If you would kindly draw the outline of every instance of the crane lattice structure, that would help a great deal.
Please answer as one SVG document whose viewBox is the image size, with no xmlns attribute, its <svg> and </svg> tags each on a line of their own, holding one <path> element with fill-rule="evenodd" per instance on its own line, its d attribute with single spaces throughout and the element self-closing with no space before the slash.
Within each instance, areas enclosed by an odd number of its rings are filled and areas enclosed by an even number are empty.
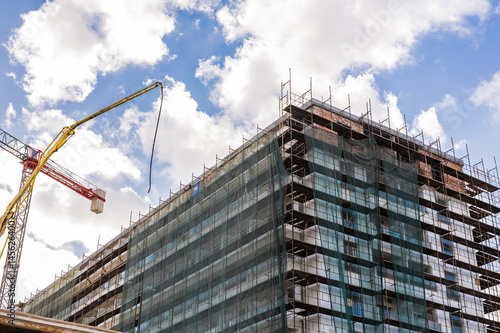
<svg viewBox="0 0 500 333">
<path fill-rule="evenodd" d="M 6 260 L 0 288 L 0 308 L 5 309 L 9 308 L 9 292 L 11 292 L 11 285 L 17 281 L 17 276 L 20 266 L 20 262 L 30 205 L 32 192 L 28 191 L 22 203 L 15 213 L 13 233 L 8 237 L 14 237 L 13 241 L 16 245 L 14 250 Z M 42 167 L 41 172 L 92 201 L 91 210 L 96 213 L 101 213 L 105 199 L 105 192 L 89 182 L 80 177 L 51 160 L 50 160 Z M 33 148 L 0 129 L 0 147 L 18 158 L 23 166 L 20 187 L 21 189 L 37 166 L 42 151 Z"/>
</svg>

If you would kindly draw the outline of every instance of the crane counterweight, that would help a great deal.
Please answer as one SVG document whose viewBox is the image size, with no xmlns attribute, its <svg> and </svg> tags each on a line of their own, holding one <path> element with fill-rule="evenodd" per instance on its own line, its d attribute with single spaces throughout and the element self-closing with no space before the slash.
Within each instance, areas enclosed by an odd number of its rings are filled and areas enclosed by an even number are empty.
<svg viewBox="0 0 500 333">
<path fill-rule="evenodd" d="M 103 199 L 105 199 L 106 193 L 105 191 L 101 189 L 98 189 L 95 191 L 98 196 L 99 197 L 96 197 L 92 198 L 91 205 L 91 211 L 97 214 L 103 213 L 104 203 Z"/>
</svg>

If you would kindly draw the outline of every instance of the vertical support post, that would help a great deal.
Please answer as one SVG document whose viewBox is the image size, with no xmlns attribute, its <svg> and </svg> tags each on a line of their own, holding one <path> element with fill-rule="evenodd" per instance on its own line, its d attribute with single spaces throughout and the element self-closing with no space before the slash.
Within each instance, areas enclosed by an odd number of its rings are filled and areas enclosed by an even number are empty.
<svg viewBox="0 0 500 333">
<path fill-rule="evenodd" d="M 32 194 L 31 190 L 27 195 L 25 199 L 16 212 L 14 216 L 14 245 L 12 251 L 8 246 L 0 290 L 0 308 L 7 309 L 11 306 L 11 302 L 15 301 L 15 295 L 9 295 L 10 293 L 15 292 L 15 287 L 20 265 L 20 261 L 23 245 Z M 22 175 L 20 185 L 21 189 L 31 175 L 32 171 L 31 168 L 23 167 Z M 11 237 L 9 230 L 9 237 Z"/>
</svg>

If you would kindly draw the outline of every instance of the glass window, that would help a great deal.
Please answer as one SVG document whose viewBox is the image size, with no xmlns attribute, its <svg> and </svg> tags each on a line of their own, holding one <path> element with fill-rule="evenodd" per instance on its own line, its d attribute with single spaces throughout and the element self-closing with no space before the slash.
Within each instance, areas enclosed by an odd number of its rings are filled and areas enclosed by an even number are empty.
<svg viewBox="0 0 500 333">
<path fill-rule="evenodd" d="M 464 332 L 462 330 L 461 318 L 457 316 L 450 314 L 451 330 L 452 333 L 460 333 Z"/>
<path fill-rule="evenodd" d="M 449 219 L 446 215 L 438 214 L 437 213 L 438 220 L 441 222 L 448 224 L 450 223 Z"/>
<path fill-rule="evenodd" d="M 390 232 L 390 226 L 389 219 L 387 217 L 383 216 L 382 215 L 380 221 L 381 231 L 382 233 L 389 234 Z"/>
<path fill-rule="evenodd" d="M 346 270 L 352 272 L 358 272 L 359 270 L 359 265 L 351 262 L 346 262 Z"/>
<path fill-rule="evenodd" d="M 356 218 L 355 211 L 345 207 L 342 208 L 342 213 L 343 225 L 351 228 L 356 229 Z"/>
<path fill-rule="evenodd" d="M 443 239 L 442 237 L 441 241 L 442 249 L 445 254 L 453 255 L 453 246 L 451 241 L 446 239 Z"/>
<path fill-rule="evenodd" d="M 344 244 L 345 246 L 345 253 L 351 256 L 357 257 L 357 247 L 356 243 L 352 242 L 350 242 L 346 240 Z"/>
<path fill-rule="evenodd" d="M 447 206 L 447 200 L 443 198 L 439 197 L 436 197 L 436 202 L 441 205 L 446 206 Z"/>
<path fill-rule="evenodd" d="M 459 293 L 457 290 L 453 289 L 447 288 L 447 297 L 452 300 L 459 301 Z M 445 271 L 445 278 L 452 281 L 456 281 L 454 273 L 447 271 Z"/>
<path fill-rule="evenodd" d="M 362 316 L 362 309 L 361 294 L 358 292 L 351 292 L 352 310 L 353 315 L 358 316 Z"/>
<path fill-rule="evenodd" d="M 386 199 L 386 192 L 379 190 L 379 197 L 385 199 Z"/>
</svg>

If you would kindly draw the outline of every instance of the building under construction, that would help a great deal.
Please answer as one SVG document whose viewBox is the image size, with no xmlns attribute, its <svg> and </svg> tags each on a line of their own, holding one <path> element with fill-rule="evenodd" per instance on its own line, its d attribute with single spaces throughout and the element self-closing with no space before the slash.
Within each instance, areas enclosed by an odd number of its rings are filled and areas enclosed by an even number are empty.
<svg viewBox="0 0 500 333">
<path fill-rule="evenodd" d="M 500 209 L 497 191 L 500 187 L 497 166 L 488 171 L 482 162 L 472 165 L 467 155 L 459 160 L 452 151 L 442 152 L 438 141 L 426 146 L 423 136 L 409 137 L 405 126 L 398 130 L 391 128 L 390 121 L 372 122 L 370 106 L 362 117 L 352 116 L 350 108 L 340 109 L 331 106 L 331 98 L 324 101 L 313 100 L 311 91 L 299 96 L 292 93 L 289 82 L 283 85 L 280 101 L 281 117 L 228 155 L 158 206 L 25 303 L 20 310 L 39 315 L 127 332 L 500 332 L 500 288 L 499 246 L 500 228 L 496 216 Z"/>
</svg>

